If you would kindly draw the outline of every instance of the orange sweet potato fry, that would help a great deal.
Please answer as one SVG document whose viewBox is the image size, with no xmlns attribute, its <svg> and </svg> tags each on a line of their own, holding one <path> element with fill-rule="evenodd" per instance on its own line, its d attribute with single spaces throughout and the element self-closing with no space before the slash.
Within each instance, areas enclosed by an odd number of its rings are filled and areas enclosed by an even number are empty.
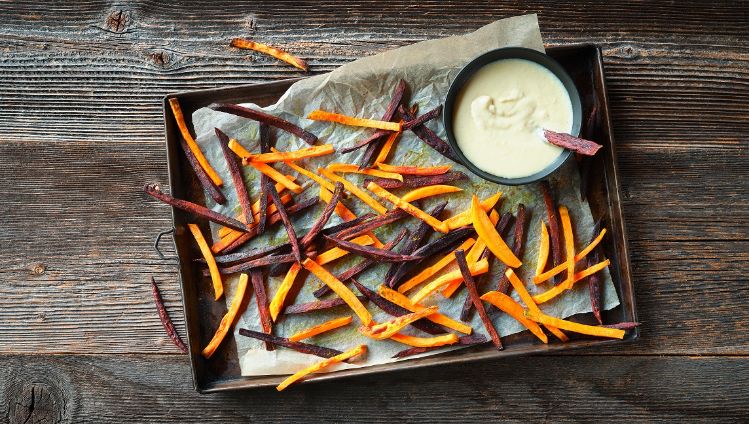
<svg viewBox="0 0 749 424">
<path fill-rule="evenodd" d="M 221 179 L 209 163 L 202 152 L 187 128 L 179 102 L 176 98 L 170 98 L 169 103 L 179 129 L 182 136 L 185 141 L 200 165 L 208 176 L 217 186 L 221 187 L 223 183 Z"/>
<path fill-rule="evenodd" d="M 318 145 L 287 152 L 283 152 L 279 151 L 275 152 L 258 154 L 247 157 L 243 157 L 244 160 L 264 163 L 268 163 L 292 161 L 296 161 L 308 158 L 318 157 L 328 155 L 336 152 L 332 144 L 325 144 L 323 145 Z"/>
<path fill-rule="evenodd" d="M 334 247 L 319 254 L 314 260 L 320 265 L 324 265 L 349 254 L 350 252 L 339 247 Z M 374 241 L 371 236 L 365 234 L 350 240 L 350 242 L 366 246 L 372 245 Z"/>
<path fill-rule="evenodd" d="M 359 118 L 321 110 L 314 110 L 307 115 L 307 119 L 322 121 L 334 122 L 350 126 L 365 127 L 393 131 L 401 131 L 402 126 L 400 122 L 389 122 L 363 118 Z"/>
<path fill-rule="evenodd" d="M 555 286 L 543 293 L 533 296 L 536 303 L 544 303 L 556 297 L 568 289 L 566 285 L 560 284 Z M 574 274 L 572 284 L 581 280 L 605 268 L 610 264 L 610 260 L 607 260 L 600 262 Z"/>
<path fill-rule="evenodd" d="M 207 264 L 209 269 L 214 290 L 215 299 L 218 300 L 223 294 L 223 285 L 219 271 L 214 257 L 212 251 L 199 228 L 196 224 L 188 224 L 188 227 L 193 235 Z"/>
<path fill-rule="evenodd" d="M 371 325 L 364 325 L 359 328 L 359 333 L 376 340 L 383 340 L 388 338 L 402 330 L 403 328 L 420 319 L 424 318 L 437 312 L 437 306 L 433 306 L 431 307 L 422 309 L 416 312 L 396 317 L 382 323 Z"/>
<path fill-rule="evenodd" d="M 575 246 L 573 229 L 568 209 L 564 206 L 559 206 L 558 210 L 563 231 L 565 244 L 566 260 L 567 278 L 562 284 L 568 289 L 572 287 L 575 270 L 575 262 L 574 258 L 575 254 Z"/>
<path fill-rule="evenodd" d="M 248 275 L 243 273 L 240 276 L 236 292 L 233 297 L 229 309 L 222 319 L 213 337 L 205 348 L 201 352 L 202 356 L 207 359 L 211 357 L 221 343 L 233 324 L 244 298 L 248 282 Z"/>
<path fill-rule="evenodd" d="M 353 220 L 358 217 L 351 211 L 340 201 L 336 206 L 334 211 L 340 218 L 347 222 Z M 324 187 L 320 186 L 320 197 L 325 203 L 329 203 L 332 199 L 333 194 Z M 379 248 L 383 248 L 384 244 L 375 236 L 373 232 L 369 231 L 364 234 L 368 236 L 373 240 L 373 246 Z"/>
<path fill-rule="evenodd" d="M 546 335 L 537 323 L 526 318 L 524 312 L 524 308 L 513 299 L 503 293 L 495 291 L 490 291 L 481 296 L 481 299 L 488 302 L 503 311 L 522 324 L 544 343 L 548 343 L 548 338 Z"/>
<path fill-rule="evenodd" d="M 381 163 L 377 163 L 377 167 L 381 170 L 400 174 L 428 176 L 435 175 L 440 175 L 449 171 L 453 167 L 450 165 L 427 167 L 405 166 L 398 166 Z"/>
<path fill-rule="evenodd" d="M 335 187 L 333 183 L 304 168 L 297 164 L 291 161 L 284 161 L 284 164 L 308 178 L 312 180 L 321 186 L 325 188 L 331 192 L 335 191 Z M 272 152 L 279 152 L 278 150 L 272 147 Z"/>
<path fill-rule="evenodd" d="M 424 269 L 419 273 L 399 286 L 397 291 L 400 293 L 405 293 L 433 276 L 447 266 L 455 261 L 455 257 L 454 252 L 450 252 L 434 264 Z M 457 249 L 465 250 L 470 248 L 475 243 L 475 239 L 469 238 L 460 245 Z"/>
<path fill-rule="evenodd" d="M 537 276 L 543 273 L 548 259 L 550 246 L 549 234 L 546 226 L 544 222 L 540 220 L 541 230 L 541 235 L 539 243 L 538 256 L 535 275 Z"/>
<path fill-rule="evenodd" d="M 294 342 L 306 339 L 347 325 L 351 323 L 353 319 L 352 315 L 336 318 L 314 326 L 300 331 L 289 337 L 289 340 Z"/>
<path fill-rule="evenodd" d="M 363 174 L 381 178 L 396 179 L 394 180 L 403 181 L 403 177 L 399 174 L 375 169 L 368 168 L 360 169 L 359 165 L 344 163 L 331 163 L 326 167 L 330 172 L 353 173 Z"/>
<path fill-rule="evenodd" d="M 483 240 L 479 238 L 470 249 L 466 256 L 466 259 L 469 264 L 477 262 L 483 254 L 486 246 Z M 463 283 L 462 279 L 453 282 L 449 284 L 442 289 L 442 295 L 446 298 L 450 298 Z M 500 218 L 498 212 L 493 208 L 489 216 L 493 225 L 496 225 Z M 456 263 L 452 269 L 457 269 L 457 265 Z"/>
<path fill-rule="evenodd" d="M 524 283 L 520 280 L 512 269 L 508 269 L 505 273 L 505 275 L 528 309 L 531 310 L 541 312 L 535 301 L 526 288 Z M 564 343 L 570 339 L 561 330 L 551 325 L 544 324 L 545 327 L 560 340 Z"/>
<path fill-rule="evenodd" d="M 319 168 L 318 172 L 327 178 L 335 182 L 341 182 L 347 190 L 381 215 L 385 214 L 389 210 L 370 196 L 363 190 L 344 178 L 339 176 L 336 174 L 323 168 Z"/>
<path fill-rule="evenodd" d="M 375 160 L 375 164 L 382 163 L 386 161 L 388 156 L 390 152 L 394 146 L 396 141 L 403 132 L 394 132 L 389 135 L 387 139 L 383 145 Z"/>
<path fill-rule="evenodd" d="M 231 244 L 246 233 L 232 229 L 228 229 L 230 231 L 221 237 L 221 230 L 219 230 L 219 235 L 221 238 L 218 242 L 214 243 L 211 247 L 212 252 L 217 253 L 222 251 Z M 277 211 L 276 205 L 270 203 L 266 209 L 269 216 Z M 259 204 L 258 206 L 258 212 L 253 214 L 254 220 L 253 224 L 250 224 L 250 228 L 254 228 L 259 220 Z M 285 204 L 289 203 L 292 199 L 291 195 L 287 194 L 280 198 L 282 203 Z"/>
<path fill-rule="evenodd" d="M 311 259 L 307 258 L 302 263 L 303 267 L 309 271 L 331 288 L 340 298 L 344 300 L 351 309 L 356 313 L 363 325 L 368 326 L 372 323 L 372 319 L 371 314 L 351 290 L 324 268 Z"/>
<path fill-rule="evenodd" d="M 497 232 L 488 216 L 479 203 L 477 196 L 474 195 L 472 199 L 471 211 L 472 221 L 475 229 L 480 238 L 483 239 L 490 251 L 499 259 L 509 267 L 514 268 L 520 267 L 522 264 L 512 251 Z"/>
<path fill-rule="evenodd" d="M 248 49 L 266 54 L 276 58 L 304 71 L 308 71 L 308 65 L 305 61 L 283 50 L 261 43 L 239 38 L 236 38 L 231 41 L 230 45 L 235 48 Z"/>
<path fill-rule="evenodd" d="M 448 233 L 449 229 L 447 225 L 420 209 L 394 195 L 378 185 L 374 182 L 371 182 L 367 185 L 367 189 L 374 193 L 379 197 L 384 199 L 396 206 L 428 224 L 437 231 L 444 233 Z"/>
<path fill-rule="evenodd" d="M 308 375 L 326 368 L 334 364 L 339 363 L 360 355 L 367 351 L 367 345 L 360 345 L 356 347 L 333 357 L 325 359 L 290 376 L 277 386 L 277 391 L 281 391 L 283 390 L 293 383 L 303 378 Z"/>
<path fill-rule="evenodd" d="M 261 162 L 250 161 L 248 164 L 260 172 L 277 182 L 280 183 L 289 190 L 297 194 L 303 191 L 302 187 L 287 178 L 281 173 L 269 165 Z"/>
<path fill-rule="evenodd" d="M 378 288 L 378 294 L 387 300 L 399 306 L 412 312 L 417 312 L 427 308 L 426 306 L 419 304 L 413 303 L 409 298 L 402 294 L 383 285 Z M 452 319 L 447 316 L 440 313 L 435 313 L 426 317 L 429 320 L 435 323 L 462 333 L 470 335 L 472 332 L 472 328 L 465 324 Z"/>
<path fill-rule="evenodd" d="M 537 284 L 543 283 L 568 268 L 568 264 L 564 262 L 541 274 L 534 277 L 534 283 Z M 580 252 L 574 256 L 575 263 L 579 262 L 587 256 L 600 242 L 606 233 L 605 227 L 594 240 Z"/>
<path fill-rule="evenodd" d="M 397 333 L 390 337 L 390 339 L 413 347 L 434 347 L 450 345 L 457 343 L 459 341 L 459 337 L 455 334 L 450 333 L 448 334 L 432 337 L 418 337 Z"/>
<path fill-rule="evenodd" d="M 593 326 L 581 324 L 561 319 L 544 314 L 539 311 L 535 311 L 527 310 L 525 313 L 528 318 L 539 323 L 555 326 L 554 327 L 577 333 L 600 337 L 623 339 L 626 330 L 597 326 Z"/>
<path fill-rule="evenodd" d="M 470 208 L 444 221 L 450 230 L 462 227 L 471 224 L 471 212 Z M 488 212 L 495 206 L 503 194 L 499 192 L 480 202 L 483 210 Z"/>
<path fill-rule="evenodd" d="M 253 217 L 253 222 L 249 227 L 255 227 L 255 222 L 259 220 L 260 206 L 261 201 L 259 199 L 251 205 Z M 227 235 L 236 230 L 226 227 L 221 227 L 218 233 L 219 237 L 223 238 Z M 275 207 L 271 202 L 266 209 L 266 213 L 269 215 L 276 211 Z M 284 204 L 288 203 L 292 198 L 289 194 L 281 196 L 281 199 Z M 246 219 L 241 212 L 236 215 L 236 219 L 244 223 Z M 276 188 L 279 193 L 286 189 L 281 183 L 276 183 Z M 295 177 L 287 175 L 286 177 L 294 181 Z"/>
<path fill-rule="evenodd" d="M 301 266 L 297 263 L 293 263 L 288 271 L 270 303 L 269 310 L 272 320 L 275 322 L 281 310 L 283 309 L 286 298 L 297 276 L 301 269 Z"/>
<path fill-rule="evenodd" d="M 414 295 L 410 298 L 413 303 L 419 303 L 435 291 L 455 281 L 463 281 L 461 270 L 457 269 L 449 273 L 445 274 L 426 285 Z M 483 259 L 477 262 L 469 264 L 469 269 L 472 276 L 479 275 L 488 272 L 489 267 L 487 259 Z"/>
<path fill-rule="evenodd" d="M 407 193 L 400 198 L 406 202 L 411 202 L 425 198 L 443 194 L 458 192 L 462 191 L 461 188 L 450 185 L 431 185 L 417 188 Z"/>
</svg>

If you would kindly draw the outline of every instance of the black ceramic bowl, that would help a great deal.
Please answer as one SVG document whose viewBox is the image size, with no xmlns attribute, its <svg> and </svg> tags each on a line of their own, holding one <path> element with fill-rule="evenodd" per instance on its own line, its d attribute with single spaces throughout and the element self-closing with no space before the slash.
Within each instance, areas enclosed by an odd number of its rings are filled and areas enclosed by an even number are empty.
<svg viewBox="0 0 749 424">
<path fill-rule="evenodd" d="M 494 175 L 481 170 L 468 160 L 458 146 L 453 130 L 452 123 L 456 100 L 463 87 L 480 68 L 490 63 L 504 59 L 524 59 L 540 64 L 549 70 L 562 82 L 568 93 L 571 101 L 573 113 L 573 121 L 571 135 L 578 136 L 580 131 L 582 118 L 581 103 L 578 91 L 571 78 L 558 62 L 545 54 L 531 49 L 516 47 L 508 47 L 490 51 L 472 60 L 457 74 L 450 87 L 444 105 L 443 119 L 449 144 L 464 165 L 474 173 L 489 181 L 506 185 L 519 185 L 531 183 L 543 179 L 560 167 L 573 153 L 568 150 L 563 151 L 554 162 L 541 171 L 525 177 L 515 178 L 507 178 Z"/>
</svg>

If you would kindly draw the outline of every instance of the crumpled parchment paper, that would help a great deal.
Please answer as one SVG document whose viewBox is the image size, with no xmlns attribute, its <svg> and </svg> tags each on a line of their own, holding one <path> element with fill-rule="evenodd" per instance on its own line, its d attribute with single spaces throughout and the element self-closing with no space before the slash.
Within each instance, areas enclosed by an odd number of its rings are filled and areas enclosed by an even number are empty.
<svg viewBox="0 0 749 424">
<path fill-rule="evenodd" d="M 337 149 L 348 146 L 369 135 L 372 130 L 304 119 L 311 110 L 320 109 L 358 116 L 379 118 L 383 113 L 394 86 L 403 77 L 411 89 L 406 101 L 417 105 L 421 114 L 442 103 L 453 78 L 464 64 L 486 51 L 507 46 L 520 46 L 544 51 L 536 15 L 526 15 L 497 21 L 466 35 L 421 42 L 351 62 L 330 73 L 309 78 L 294 84 L 277 103 L 263 110 L 295 123 L 318 136 L 322 143 L 332 143 Z M 449 200 L 447 210 L 450 214 L 467 209 L 472 192 L 482 199 L 502 190 L 501 210 L 514 212 L 519 202 L 526 206 L 529 219 L 526 246 L 518 274 L 526 281 L 532 295 L 548 289 L 548 285 L 535 286 L 530 280 L 535 266 L 540 233 L 539 220 L 545 220 L 543 201 L 537 184 L 517 187 L 500 186 L 483 180 L 429 148 L 412 133 L 406 131 L 390 156 L 389 163 L 428 166 L 452 163 L 453 170 L 465 172 L 472 180 L 459 182 L 464 192 L 442 196 L 422 202 L 425 209 L 441 201 Z M 214 127 L 218 127 L 252 151 L 259 151 L 257 122 L 204 108 L 194 112 L 193 120 L 197 141 L 211 163 L 225 182 L 226 206 L 208 204 L 214 210 L 232 216 L 240 211 L 225 162 L 216 140 Z M 238 328 L 261 330 L 254 295 L 245 313 L 239 318 L 234 331 L 242 375 L 268 375 L 292 373 L 321 359 L 282 348 L 268 353 L 260 341 L 237 335 Z M 594 223 L 588 204 L 581 202 L 578 195 L 579 175 L 574 162 L 570 161 L 551 178 L 559 203 L 568 206 L 575 227 L 577 247 L 582 248 L 591 238 Z M 357 333 L 357 319 L 348 327 L 315 337 L 308 342 L 344 350 L 365 342 L 369 348 L 366 358 L 354 364 L 341 364 L 329 370 L 391 362 L 393 354 L 409 347 L 393 341 L 373 341 Z M 282 317 L 274 326 L 274 335 L 289 336 L 299 330 L 353 312 L 344 306 L 332 310 Z M 548 314 L 563 317 L 591 311 L 587 287 L 580 283 L 577 288 L 540 307 Z M 461 289 L 449 300 L 438 294 L 425 299 L 424 304 L 438 304 L 442 313 L 458 320 L 467 291 Z M 249 243 L 244 249 L 287 242 L 286 233 L 282 226 L 276 225 Z M 331 161 L 357 163 L 365 148 L 345 155 L 336 155 L 301 162 L 302 166 L 313 171 Z M 278 130 L 272 130 L 276 147 L 281 150 L 293 150 L 306 147 L 304 142 L 291 135 Z M 324 206 L 322 202 L 304 214 L 293 217 L 297 234 L 305 234 Z M 503 336 L 525 330 L 520 324 L 505 314 L 498 314 L 493 321 L 498 331 Z M 381 264 L 361 275 L 358 281 L 376 290 L 389 265 Z M 619 302 L 607 269 L 602 274 L 604 281 L 604 309 L 614 308 Z M 315 300 L 311 293 L 323 283 L 309 275 L 294 302 L 299 303 Z M 411 218 L 377 231 L 381 240 L 390 240 L 404 224 L 414 230 L 419 221 Z M 245 168 L 245 179 L 252 198 L 257 199 L 259 174 L 250 168 Z M 495 259 L 491 276 L 480 277 L 484 291 L 495 288 L 501 266 Z M 349 255 L 328 268 L 335 274 L 361 260 L 354 255 Z M 230 303 L 239 277 L 225 278 L 225 302 Z M 353 197 L 346 202 L 356 214 L 371 212 L 362 202 Z M 270 300 L 282 280 L 282 276 L 267 278 L 267 292 Z M 369 302 L 368 307 L 377 323 L 391 318 Z M 487 334 L 478 316 L 475 312 L 471 325 L 476 333 Z M 444 127 L 439 119 L 427 124 L 445 140 Z M 313 185 L 300 196 L 318 196 L 318 188 Z M 361 184 L 362 176 L 347 173 L 346 178 Z M 282 173 L 297 174 L 283 165 L 275 164 Z M 427 336 L 409 327 L 405 333 Z M 335 214 L 328 225 L 340 223 Z M 218 227 L 214 225 L 212 231 L 216 241 Z M 306 177 L 299 176 L 299 183 L 306 182 Z M 455 347 L 427 353 L 435 354 Z"/>
</svg>

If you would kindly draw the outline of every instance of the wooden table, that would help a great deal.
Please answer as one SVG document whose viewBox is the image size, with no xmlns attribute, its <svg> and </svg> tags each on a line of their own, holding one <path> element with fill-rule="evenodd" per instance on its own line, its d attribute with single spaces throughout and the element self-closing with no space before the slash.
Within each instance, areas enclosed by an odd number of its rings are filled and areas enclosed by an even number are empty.
<svg viewBox="0 0 749 424">
<path fill-rule="evenodd" d="M 178 7 L 159 2 L 63 2 L 59 5 L 0 3 L 0 307 L 0 422 L 81 422 L 180 421 L 223 422 L 252 419 L 310 421 L 496 419 L 544 421 L 609 419 L 736 420 L 749 417 L 749 148 L 749 7 L 748 3 L 642 4 L 631 1 L 450 5 L 443 1 L 393 1 L 383 2 L 311 2 L 296 6 L 282 2 L 223 4 L 205 1 Z M 250 36 L 301 54 L 318 74 L 351 60 L 422 40 L 469 32 L 495 19 L 536 11 L 548 46 L 590 41 L 603 47 L 624 188 L 625 208 L 642 333 L 639 343 L 612 348 L 450 366 L 296 387 L 280 395 L 272 389 L 204 396 L 193 392 L 188 362 L 167 339 L 153 305 L 148 280 L 156 277 L 178 330 L 184 332 L 176 268 L 158 259 L 151 247 L 155 233 L 171 226 L 169 208 L 144 202 L 143 183 L 166 180 L 161 98 L 169 92 L 275 80 L 300 74 L 274 60 L 227 47 L 233 36 Z"/>
</svg>

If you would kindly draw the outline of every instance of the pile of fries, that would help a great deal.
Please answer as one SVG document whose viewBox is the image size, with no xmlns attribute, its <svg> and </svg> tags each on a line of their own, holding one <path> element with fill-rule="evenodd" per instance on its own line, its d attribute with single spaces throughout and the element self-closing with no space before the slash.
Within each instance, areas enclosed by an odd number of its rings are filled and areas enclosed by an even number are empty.
<svg viewBox="0 0 749 424">
<path fill-rule="evenodd" d="M 454 158 L 448 144 L 426 125 L 441 113 L 441 107 L 419 116 L 404 103 L 405 80 L 396 85 L 384 116 L 361 118 L 317 109 L 306 118 L 373 129 L 372 135 L 345 150 L 366 149 L 360 163 L 341 163 L 342 152 L 323 169 L 303 168 L 303 159 L 336 155 L 334 147 L 294 124 L 261 111 L 230 104 L 213 104 L 210 108 L 261 122 L 260 151 L 251 152 L 217 128 L 216 132 L 242 212 L 232 218 L 204 207 L 163 193 L 156 185 L 146 186 L 146 193 L 179 209 L 221 225 L 219 239 L 210 243 L 195 223 L 189 226 L 207 267 L 216 301 L 224 295 L 222 279 L 231 274 L 240 274 L 238 289 L 213 338 L 201 352 L 206 359 L 212 357 L 234 324 L 250 283 L 256 298 L 262 332 L 240 329 L 239 334 L 263 341 L 267 349 L 284 348 L 325 358 L 320 362 L 289 377 L 277 387 L 279 391 L 310 374 L 343 361 L 348 361 L 367 353 L 366 343 L 340 350 L 308 343 L 315 336 L 355 324 L 370 344 L 389 339 L 408 347 L 394 356 L 402 358 L 450 345 L 474 345 L 490 341 L 474 333 L 469 323 L 475 310 L 497 350 L 504 347 L 489 315 L 505 313 L 522 324 L 543 343 L 548 343 L 547 331 L 562 342 L 569 339 L 565 332 L 622 339 L 631 322 L 607 327 L 586 325 L 546 315 L 539 307 L 587 280 L 594 314 L 601 325 L 601 279 L 597 273 L 609 265 L 609 260 L 602 260 L 599 246 L 607 230 L 601 229 L 582 251 L 575 250 L 573 224 L 566 207 L 555 203 L 550 186 L 541 183 L 548 218 L 537 223 L 542 233 L 537 260 L 532 284 L 543 284 L 549 289 L 532 297 L 516 273 L 521 263 L 526 223 L 524 204 L 516 205 L 516 216 L 498 213 L 502 192 L 481 200 L 474 194 L 469 208 L 446 218 L 443 214 L 447 201 L 425 211 L 415 202 L 462 191 L 451 183 L 468 177 L 449 166 L 420 167 L 387 162 L 403 131 L 412 131 L 418 138 L 448 158 Z M 201 151 L 186 126 L 177 99 L 169 101 L 182 136 L 182 149 L 207 194 L 220 204 L 227 202 L 222 192 L 223 182 Z M 273 334 L 274 324 L 285 314 L 307 314 L 346 305 L 349 312 L 285 338 Z M 273 224 L 282 223 L 289 238 L 286 243 L 240 250 Z M 311 146 L 293 151 L 280 151 L 269 145 L 270 129 L 291 133 Z M 308 232 L 299 234 L 291 218 L 321 201 L 326 205 Z M 321 301 L 293 305 L 289 294 L 303 285 L 311 285 L 309 273 L 325 284 L 313 292 Z M 383 261 L 390 266 L 381 284 L 372 289 L 357 282 L 357 276 Z M 434 295 L 463 303 L 461 317 L 450 317 L 423 302 Z M 381 240 L 376 231 L 385 225 L 396 224 L 410 215 L 421 222 L 412 232 L 404 228 L 391 240 Z M 259 198 L 252 202 L 242 174 L 249 170 L 260 173 Z M 360 256 L 363 260 L 334 276 L 327 265 L 348 255 Z M 275 293 L 267 293 L 264 279 L 269 271 L 286 274 Z M 485 281 L 491 262 L 497 260 L 505 270 L 499 282 Z M 383 322 L 374 321 L 366 304 L 369 302 L 393 317 Z M 358 216 L 345 204 L 356 200 L 372 211 Z M 307 179 L 320 191 L 318 195 L 301 199 Z M 365 183 L 359 186 L 346 177 L 350 173 L 365 174 Z M 426 334 L 422 337 L 402 333 L 409 326 Z M 341 218 L 342 224 L 327 225 L 333 213 Z M 512 289 L 519 294 L 520 303 L 509 296 Z M 563 138 L 571 146 L 570 135 Z M 504 241 L 511 229 L 513 237 Z"/>
</svg>

